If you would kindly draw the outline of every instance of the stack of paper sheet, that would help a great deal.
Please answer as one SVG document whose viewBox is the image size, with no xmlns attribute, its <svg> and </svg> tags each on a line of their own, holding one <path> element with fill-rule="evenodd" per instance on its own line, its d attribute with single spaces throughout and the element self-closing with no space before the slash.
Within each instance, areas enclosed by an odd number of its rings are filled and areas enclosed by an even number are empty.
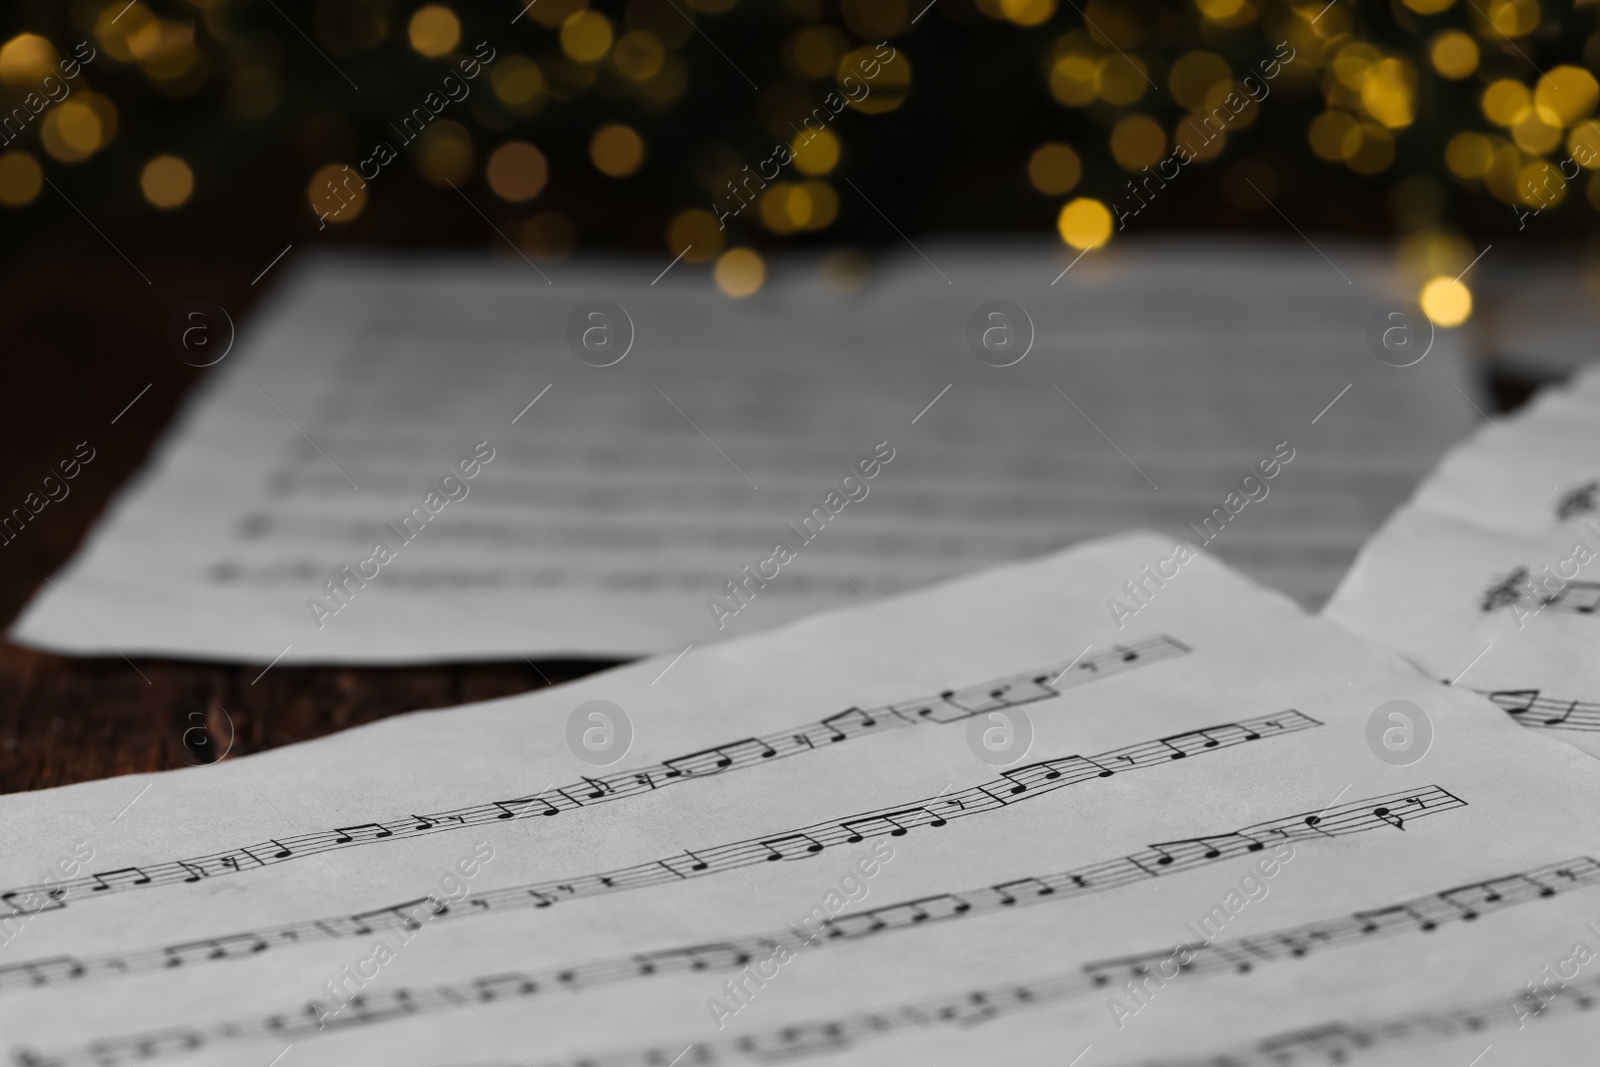
<svg viewBox="0 0 1600 1067">
<path fill-rule="evenodd" d="M 0 868 L 13 907 L 0 977 L 0 1030 L 16 1067 L 104 1064 L 754 1064 L 793 1060 L 854 1064 L 1322 1064 L 1469 1064 L 1492 1046 L 1498 1062 L 1582 1062 L 1592 1044 L 1600 848 L 1600 764 L 1547 734 L 1522 729 L 1478 696 L 1434 685 L 1398 660 L 1199 555 L 1181 564 L 1127 633 L 1112 625 L 1103 606 L 1122 578 L 1173 552 L 1171 539 L 1134 534 L 695 651 L 658 679 L 665 657 L 529 696 L 390 720 L 323 740 L 212 766 L 0 798 L 9 841 Z M 612 701 L 632 722 L 632 750 L 603 772 L 578 759 L 566 742 L 570 713 L 591 700 Z M 1418 705 L 1435 725 L 1427 755 L 1404 766 L 1381 756 L 1369 720 L 1395 699 Z"/>
</svg>

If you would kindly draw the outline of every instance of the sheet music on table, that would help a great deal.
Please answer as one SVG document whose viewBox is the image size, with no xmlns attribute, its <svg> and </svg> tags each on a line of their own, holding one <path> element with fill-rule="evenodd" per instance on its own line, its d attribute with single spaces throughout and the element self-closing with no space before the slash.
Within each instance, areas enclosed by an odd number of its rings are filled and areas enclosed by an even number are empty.
<svg viewBox="0 0 1600 1067">
<path fill-rule="evenodd" d="M 1114 627 L 1104 601 L 1170 541 L 1139 533 L 707 647 L 662 674 L 669 655 L 522 697 L 410 715 L 219 765 L 0 798 L 8 838 L 0 885 L 31 886 L 64 855 L 90 854 L 83 870 L 107 874 L 337 827 L 381 826 L 401 813 L 467 810 L 489 797 L 531 797 L 590 773 L 566 745 L 566 720 L 588 699 L 612 700 L 631 717 L 634 747 L 607 775 L 822 721 L 843 708 L 909 711 L 904 728 L 867 730 L 796 756 L 700 774 L 617 801 L 357 843 L 297 860 L 151 883 L 126 892 L 69 891 L 52 907 L 10 915 L 0 961 L 0 1051 L 14 1067 L 132 1062 L 197 1067 L 292 1058 L 295 1064 L 670 1063 L 749 1063 L 802 1053 L 819 1064 L 937 1063 L 1064 1062 L 1089 1044 L 1109 1063 L 1155 1062 L 1276 1039 L 1287 1019 L 1356 1028 L 1510 996 L 1569 953 L 1598 907 L 1600 764 L 1466 691 L 1438 686 L 1374 647 L 1200 555 L 1164 587 L 1130 634 Z M 1396 767 L 1368 747 L 1368 719 L 1392 699 L 1415 701 L 1435 722 L 1435 742 L 1422 762 Z M 1515 1036 L 1550 1059 L 1589 1047 L 1581 1016 L 1556 1013 Z M 967 734 L 1027 718 L 1032 744 L 1007 767 L 979 759 Z M 1078 684 L 1036 685 L 1050 670 L 1142 649 L 1170 654 Z M 917 708 L 972 709 L 1000 690 L 1004 703 L 942 724 Z M 676 871 L 623 886 L 615 871 Z M 594 888 L 539 906 L 562 885 Z"/>
<path fill-rule="evenodd" d="M 1547 730 L 1600 757 L 1600 661 L 1592 654 L 1600 629 L 1600 482 L 1600 375 L 1590 371 L 1569 386 L 1543 392 L 1525 411 L 1484 427 L 1449 455 L 1363 551 L 1324 614 L 1359 633 L 1399 649 L 1432 677 L 1480 692 L 1526 727 Z"/>
<path fill-rule="evenodd" d="M 1369 312 L 1396 292 L 1380 251 L 1359 246 L 1332 249 L 1352 285 L 1301 244 L 1170 243 L 1100 249 L 1064 274 L 1059 248 L 928 247 L 950 284 L 912 252 L 884 260 L 865 291 L 845 297 L 826 290 L 809 260 L 774 260 L 768 287 L 746 302 L 725 299 L 696 268 L 621 260 L 563 264 L 547 287 L 521 265 L 457 258 L 326 256 L 285 271 L 284 282 L 77 555 L 17 620 L 13 640 L 79 654 L 145 653 L 256 662 L 403 662 L 675 652 L 1130 527 L 1149 525 L 1186 538 L 1279 445 L 1295 460 L 1209 547 L 1223 559 L 1314 607 L 1327 597 L 1363 540 L 1473 418 L 1459 340 L 1442 334 L 1426 360 L 1400 374 L 1372 358 L 1363 336 Z M 995 297 L 1023 306 L 1036 336 L 1026 359 L 1005 369 L 979 362 L 966 345 L 968 316 Z M 599 297 L 625 308 L 636 342 L 615 366 L 588 366 L 567 350 L 567 322 L 579 303 Z"/>
</svg>

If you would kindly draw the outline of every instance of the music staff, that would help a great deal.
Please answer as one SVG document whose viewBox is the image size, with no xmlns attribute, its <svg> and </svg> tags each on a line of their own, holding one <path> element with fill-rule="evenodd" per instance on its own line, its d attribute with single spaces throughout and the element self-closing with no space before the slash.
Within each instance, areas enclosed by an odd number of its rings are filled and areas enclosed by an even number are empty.
<svg viewBox="0 0 1600 1067">
<path fill-rule="evenodd" d="M 0 915 L 20 913 L 16 898 L 48 891 L 63 906 L 115 892 L 200 881 L 330 851 L 521 818 L 554 816 L 585 807 L 649 793 L 656 789 L 815 751 L 836 743 L 927 723 L 948 724 L 989 712 L 1051 699 L 1076 686 L 1189 653 L 1189 647 L 1169 637 L 1160 636 L 1130 645 L 1116 645 L 1109 651 L 920 699 L 870 709 L 852 708 L 809 724 L 757 738 L 740 739 L 645 766 L 623 770 L 534 794 L 425 815 L 409 814 L 395 819 L 323 830 L 179 860 L 162 861 L 43 885 L 20 886 L 0 893 Z"/>
<path fill-rule="evenodd" d="M 1546 608 L 1573 614 L 1590 615 L 1600 609 L 1600 582 L 1557 578 L 1548 574 L 1535 582 L 1526 566 L 1518 566 L 1503 578 L 1490 585 L 1479 598 L 1479 609 L 1487 614 L 1501 608 L 1513 608 L 1519 615 L 1524 606 L 1535 613 Z M 1551 592 L 1550 583 L 1558 583 L 1560 588 Z"/>
<path fill-rule="evenodd" d="M 1290 711 L 1125 746 L 1093 757 L 1072 756 L 1023 766 L 1003 772 L 999 779 L 904 806 L 814 824 L 798 830 L 753 838 L 603 872 L 476 893 L 444 908 L 426 897 L 353 914 L 312 920 L 85 961 L 61 957 L 0 968 L 0 988 L 128 973 L 255 954 L 275 947 L 370 934 L 376 926 L 404 926 L 406 916 L 427 905 L 434 921 L 530 908 L 547 908 L 573 899 L 666 884 L 767 862 L 806 859 L 830 847 L 882 836 L 902 837 L 915 828 L 946 826 L 950 820 L 988 813 L 1078 783 L 1315 727 L 1322 724 L 1298 712 Z"/>
<path fill-rule="evenodd" d="M 1544 697 L 1538 688 L 1514 690 L 1473 690 L 1486 696 L 1524 726 L 1536 728 L 1588 731 L 1600 730 L 1600 703 Z"/>
<path fill-rule="evenodd" d="M 701 1041 L 686 1062 L 717 1064 L 787 1060 L 849 1048 L 902 1027 L 969 1029 L 1013 1012 L 1093 996 L 1124 980 L 1137 980 L 1159 961 L 1173 957 L 1172 949 L 1165 947 L 1132 955 L 1091 961 L 1069 972 L 918 999 L 877 1012 L 791 1024 L 734 1039 Z M 1600 861 L 1584 855 L 1522 872 L 1456 886 L 1396 903 L 1226 942 L 1197 945 L 1180 974 L 1191 977 L 1248 972 L 1263 964 L 1302 959 L 1319 952 L 1376 939 L 1431 932 L 1449 923 L 1475 921 L 1494 913 L 1600 884 Z M 353 999 L 353 1013 L 330 1021 L 327 1029 L 351 1028 L 548 992 L 562 992 L 659 974 L 739 969 L 762 951 L 770 952 L 786 934 L 654 952 L 541 972 L 516 972 L 429 988 L 403 988 Z M 321 1032 L 315 1011 L 310 1008 L 202 1028 L 176 1029 L 118 1039 L 110 1043 L 146 1059 L 242 1039 L 300 1040 Z M 659 1067 L 681 1051 L 682 1042 L 583 1058 L 584 1067 Z M 56 1056 L 22 1052 L 29 1067 L 79 1067 L 110 1051 L 110 1045 L 93 1045 L 83 1051 Z M 1503 998 L 1492 1005 L 1505 1021 L 1513 1021 Z M 1387 798 L 1374 798 L 1344 806 L 1355 811 Z M 1553 1002 L 1534 1003 L 1534 1011 L 1548 1010 Z M 1271 1038 L 1261 1044 L 1282 1048 Z"/>
<path fill-rule="evenodd" d="M 1393 827 L 1386 814 L 1401 808 L 1415 818 L 1463 807 L 1465 802 L 1436 786 L 1257 823 L 1233 832 L 1159 843 L 1137 853 L 1075 869 L 887 904 L 780 931 L 564 966 L 528 976 L 540 990 L 579 990 L 652 976 L 743 968 L 751 961 L 772 956 L 781 942 L 796 951 L 925 925 L 1072 899 L 1225 861 L 1289 841 L 1315 840 Z M 0 966 L 0 990 L 24 989 L 49 982 L 92 981 L 217 961 L 250 958 L 273 947 L 372 933 L 383 926 L 402 926 L 405 913 L 428 900 L 423 898 L 383 909 L 149 949 L 84 958 L 56 957 Z M 479 894 L 436 912 L 433 922 L 484 914 L 492 894 Z M 1520 899 L 1514 877 L 1472 906 L 1481 912 L 1497 902 Z M 1600 880 L 1600 864 L 1586 861 L 1562 877 Z M 535 905 L 514 888 L 500 909 Z M 1376 924 L 1387 926 L 1387 919 L 1374 912 Z M 1528 894 L 1543 889 L 1529 885 Z"/>
</svg>

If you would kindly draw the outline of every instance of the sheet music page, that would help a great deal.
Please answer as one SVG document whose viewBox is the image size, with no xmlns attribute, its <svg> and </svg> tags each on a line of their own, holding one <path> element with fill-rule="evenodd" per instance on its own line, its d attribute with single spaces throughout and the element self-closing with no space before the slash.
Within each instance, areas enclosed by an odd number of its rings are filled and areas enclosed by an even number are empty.
<svg viewBox="0 0 1600 1067">
<path fill-rule="evenodd" d="M 9 843 L 0 859 L 0 898 L 13 904 L 0 961 L 0 1032 L 15 1067 L 91 1064 L 756 1064 L 1195 1063 L 1468 1063 L 1492 1043 L 1498 1062 L 1579 1062 L 1592 1043 L 1600 852 L 1600 764 L 1469 694 L 1432 684 L 1399 659 L 1161 535 L 1138 533 L 984 573 L 513 699 L 407 716 L 223 764 L 0 798 Z M 1142 583 L 1136 620 L 1119 629 L 1110 605 L 1126 580 Z"/>
<path fill-rule="evenodd" d="M 19 618 L 12 639 L 57 651 L 215 657 L 258 662 L 399 662 L 677 651 L 1118 530 L 1145 525 L 1189 538 L 1310 607 L 1323 602 L 1363 541 L 1473 419 L 1456 336 L 1442 333 L 1425 362 L 1404 370 L 1380 364 L 1365 347 L 1365 320 L 1393 286 L 1376 251 L 1331 246 L 1338 268 L 1301 246 L 1165 243 L 1097 251 L 1075 263 L 1038 248 L 936 247 L 881 263 L 858 295 L 833 294 L 810 261 L 775 261 L 771 283 L 750 301 L 728 301 L 690 268 L 629 261 L 552 266 L 548 286 L 524 265 L 461 259 L 311 259 L 251 323 L 138 480 L 124 492 L 75 559 Z M 993 298 L 1017 304 L 1016 344 L 1031 327 L 1033 345 L 1015 366 L 986 365 L 967 346 L 968 319 Z M 586 366 L 567 345 L 568 324 L 581 303 L 610 300 L 615 343 L 636 334 L 620 363 Z M 1258 466 L 1293 456 L 1262 498 L 1233 515 L 1223 503 Z"/>
<path fill-rule="evenodd" d="M 1358 633 L 1401 650 L 1431 677 L 1481 693 L 1525 726 L 1551 732 L 1600 757 L 1600 667 L 1593 653 L 1600 618 L 1600 504 L 1600 410 L 1592 371 L 1569 388 L 1548 390 L 1520 414 L 1485 426 L 1449 455 L 1363 551 L 1324 614 Z"/>
</svg>

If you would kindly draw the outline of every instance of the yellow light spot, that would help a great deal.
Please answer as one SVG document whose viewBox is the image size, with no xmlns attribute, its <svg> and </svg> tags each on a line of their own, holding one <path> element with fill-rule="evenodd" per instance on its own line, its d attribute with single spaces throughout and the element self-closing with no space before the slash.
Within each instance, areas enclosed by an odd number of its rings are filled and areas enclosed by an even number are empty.
<svg viewBox="0 0 1600 1067">
<path fill-rule="evenodd" d="M 540 0 L 526 8 L 528 18 L 550 29 L 559 28 L 568 17 L 586 6 L 587 0 Z M 676 13 L 671 13 L 680 23 L 684 23 L 682 16 Z"/>
<path fill-rule="evenodd" d="M 486 177 L 491 189 L 503 199 L 513 202 L 521 202 L 533 199 L 541 193 L 548 180 L 548 164 L 545 156 L 536 146 L 522 141 L 507 141 L 491 154 L 486 167 Z"/>
<path fill-rule="evenodd" d="M 603 58 L 612 47 L 613 35 L 611 23 L 604 15 L 594 11 L 582 10 L 571 15 L 563 22 L 560 34 L 560 41 L 563 52 L 574 61 L 582 63 L 594 63 Z"/>
<path fill-rule="evenodd" d="M 1174 100 L 1187 109 L 1196 110 L 1202 109 L 1212 88 L 1219 85 L 1232 85 L 1232 72 L 1230 66 L 1221 56 L 1209 51 L 1192 51 L 1180 57 L 1172 65 L 1167 78 L 1170 92 Z"/>
<path fill-rule="evenodd" d="M 1508 37 L 1526 36 L 1539 26 L 1541 15 L 1539 0 L 1494 0 L 1488 6 L 1488 17 L 1492 34 Z"/>
<path fill-rule="evenodd" d="M 737 298 L 749 297 L 760 289 L 765 280 L 765 268 L 763 260 L 755 251 L 747 248 L 734 248 L 722 254 L 714 265 L 713 274 L 716 285 L 726 295 Z"/>
<path fill-rule="evenodd" d="M 1571 158 L 1582 167 L 1590 169 L 1600 167 L 1600 121 L 1589 119 L 1574 126 L 1567 139 L 1567 149 Z"/>
<path fill-rule="evenodd" d="M 794 165 L 801 173 L 813 176 L 828 174 L 837 164 L 840 157 L 840 144 L 838 139 L 830 130 L 824 129 L 805 136 L 797 136 L 791 146 Z"/>
<path fill-rule="evenodd" d="M 674 255 L 682 253 L 685 262 L 705 262 L 715 257 L 723 248 L 725 232 L 712 214 L 701 209 L 687 209 L 675 216 L 669 225 L 666 236 L 669 251 Z"/>
<path fill-rule="evenodd" d="M 789 40 L 786 55 L 793 72 L 802 77 L 814 79 L 830 77 L 836 69 L 840 58 L 848 47 L 847 38 L 838 30 L 830 26 L 809 26 L 795 33 Z"/>
<path fill-rule="evenodd" d="M 1056 143 L 1049 143 L 1037 148 L 1030 158 L 1028 166 L 1029 181 L 1038 192 L 1048 196 L 1059 196 L 1069 192 L 1080 181 L 1082 170 L 1081 161 L 1077 153 L 1068 145 Z"/>
<path fill-rule="evenodd" d="M 1026 27 L 1041 25 L 1052 17 L 1056 9 L 1055 0 L 1000 0 L 999 5 L 1003 17 L 1019 26 Z"/>
<path fill-rule="evenodd" d="M 761 194 L 759 202 L 759 213 L 763 224 L 774 233 L 781 234 L 791 233 L 801 228 L 810 217 L 810 198 L 792 182 L 775 182 Z"/>
<path fill-rule="evenodd" d="M 499 58 L 490 68 L 490 83 L 495 96 L 512 113 L 521 116 L 532 114 L 542 106 L 545 93 L 545 80 L 537 63 L 524 55 L 509 54 Z"/>
<path fill-rule="evenodd" d="M 1413 100 L 1416 80 L 1415 73 L 1407 62 L 1391 57 L 1379 61 L 1368 70 L 1361 84 L 1361 100 L 1369 115 L 1390 129 L 1407 127 L 1414 121 Z"/>
<path fill-rule="evenodd" d="M 800 190 L 809 200 L 809 215 L 803 227 L 809 230 L 819 230 L 825 228 L 835 220 L 838 214 L 839 202 L 838 194 L 828 183 L 817 180 L 809 180 L 801 183 Z"/>
<path fill-rule="evenodd" d="M 1393 137 L 1384 126 L 1370 122 L 1361 122 L 1357 128 L 1355 144 L 1349 146 L 1346 164 L 1357 173 L 1370 176 L 1381 172 L 1391 165 L 1395 156 L 1395 145 Z"/>
<path fill-rule="evenodd" d="M 1095 58 L 1081 53 L 1073 53 L 1061 57 L 1054 64 L 1050 73 L 1049 82 L 1052 95 L 1061 103 L 1068 106 L 1084 106 L 1095 100 L 1099 93 L 1101 62 Z"/>
<path fill-rule="evenodd" d="M 1492 196 L 1508 204 L 1520 203 L 1520 198 L 1517 183 L 1525 158 L 1515 146 L 1497 139 L 1495 151 L 1484 177 L 1485 186 Z"/>
<path fill-rule="evenodd" d="M 626 77 L 635 82 L 646 82 L 661 70 L 665 57 L 665 49 L 658 36 L 646 30 L 632 30 L 618 39 L 611 55 L 613 65 Z"/>
<path fill-rule="evenodd" d="M 315 171 L 308 182 L 306 198 L 312 210 L 319 218 L 331 223 L 347 223 L 359 216 L 365 208 L 368 199 L 365 184 L 356 171 L 346 165 L 328 164 Z"/>
<path fill-rule="evenodd" d="M 30 33 L 23 33 L 15 36 L 0 47 L 0 79 L 6 86 L 16 88 L 29 87 L 34 89 L 45 76 L 56 73 L 57 53 L 52 44 L 44 37 Z"/>
<path fill-rule="evenodd" d="M 893 111 L 903 104 L 909 94 L 912 81 L 912 68 L 904 52 L 896 51 L 888 61 L 881 60 L 876 46 L 859 48 L 848 53 L 840 59 L 836 77 L 841 89 L 848 98 L 853 91 L 856 98 L 851 98 L 850 106 L 864 113 L 875 114 Z"/>
<path fill-rule="evenodd" d="M 1330 162 L 1341 162 L 1349 158 L 1359 141 L 1359 122 L 1350 114 L 1340 111 L 1326 111 L 1315 117 L 1309 127 L 1308 138 L 1313 151 L 1321 158 Z"/>
<path fill-rule="evenodd" d="M 429 4 L 415 11 L 408 25 L 408 36 L 412 48 L 421 55 L 433 58 L 441 57 L 450 53 L 459 44 L 461 29 L 458 18 L 450 8 L 441 4 Z"/>
<path fill-rule="evenodd" d="M 1225 23 L 1237 17 L 1246 6 L 1245 0 L 1196 0 L 1196 6 L 1206 18 L 1219 23 Z"/>
<path fill-rule="evenodd" d="M 645 155 L 645 144 L 639 134 L 629 126 L 613 123 L 600 126 L 592 136 L 589 146 L 589 154 L 596 168 L 613 178 L 626 177 L 636 172 L 643 163 Z"/>
<path fill-rule="evenodd" d="M 1406 7 L 1419 14 L 1426 15 L 1437 14 L 1449 9 L 1453 4 L 1455 0 L 1402 0 Z"/>
<path fill-rule="evenodd" d="M 1576 66 L 1562 65 L 1549 70 L 1538 80 L 1534 95 L 1535 106 L 1543 114 L 1563 126 L 1571 126 L 1588 117 L 1600 101 L 1600 85 L 1589 71 Z"/>
<path fill-rule="evenodd" d="M 1430 61 L 1439 75 L 1452 80 L 1459 80 L 1467 77 L 1476 71 L 1479 60 L 1479 47 L 1471 36 L 1459 30 L 1447 30 L 1434 37 L 1429 49 Z"/>
<path fill-rule="evenodd" d="M 472 137 L 464 126 L 452 120 L 437 120 L 427 127 L 416 143 L 416 166 L 426 181 L 441 187 L 460 186 L 472 176 L 475 162 Z"/>
<path fill-rule="evenodd" d="M 46 152 L 61 162 L 76 162 L 86 159 L 104 145 L 105 139 L 104 127 L 93 107 L 85 100 L 69 99 L 46 111 L 41 127 L 41 141 Z"/>
<path fill-rule="evenodd" d="M 1100 70 L 1099 95 L 1102 100 L 1116 106 L 1128 106 L 1138 101 L 1150 84 L 1146 67 L 1137 56 L 1108 56 Z"/>
<path fill-rule="evenodd" d="M 1428 281 L 1422 288 L 1419 299 L 1420 307 L 1436 325 L 1448 328 L 1457 326 L 1465 322 L 1472 312 L 1472 295 L 1466 285 L 1449 277 L 1439 276 Z"/>
<path fill-rule="evenodd" d="M 1057 222 L 1060 237 L 1070 246 L 1082 250 L 1101 246 L 1109 240 L 1112 230 L 1112 216 L 1104 204 L 1097 199 L 1081 197 L 1068 202 L 1060 211 Z"/>
<path fill-rule="evenodd" d="M 169 209 L 180 206 L 187 201 L 193 192 L 194 178 L 192 170 L 183 159 L 172 155 L 160 155 L 150 160 L 143 169 L 140 181 L 141 190 L 147 201 L 158 208 Z"/>
<path fill-rule="evenodd" d="M 1494 157 L 1494 146 L 1486 136 L 1473 132 L 1463 132 L 1454 136 L 1447 145 L 1445 153 L 1446 165 L 1453 174 L 1460 178 L 1469 179 L 1482 178 L 1487 172 Z"/>
<path fill-rule="evenodd" d="M 1510 127 L 1519 121 L 1532 107 L 1532 97 L 1527 87 L 1512 79 L 1500 79 L 1489 85 L 1483 93 L 1481 104 L 1484 115 L 1490 122 L 1503 127 Z"/>
<path fill-rule="evenodd" d="M 1113 128 L 1110 139 L 1111 152 L 1118 164 L 1128 171 L 1136 171 L 1156 163 L 1166 151 L 1166 137 L 1164 129 L 1154 118 L 1141 114 L 1127 115 L 1117 122 Z"/>
<path fill-rule="evenodd" d="M 1349 89 L 1360 90 L 1369 70 L 1383 58 L 1382 53 L 1374 46 L 1364 41 L 1354 41 L 1343 46 L 1333 61 L 1332 70 L 1339 84 Z"/>
<path fill-rule="evenodd" d="M 1565 198 L 1567 182 L 1553 165 L 1544 160 L 1534 160 L 1523 166 L 1518 173 L 1517 187 L 1519 200 L 1527 206 L 1542 210 L 1557 206 Z"/>
<path fill-rule="evenodd" d="M 141 3 L 135 2 L 130 6 L 119 7 L 116 3 L 107 3 L 96 16 L 94 33 L 100 48 L 119 62 L 132 62 L 135 57 L 128 44 L 129 38 L 156 20 L 154 15 Z"/>
<path fill-rule="evenodd" d="M 33 201 L 37 196 L 42 186 L 43 176 L 41 167 L 30 153 L 22 151 L 11 151 L 0 155 L 0 203 L 11 208 L 21 207 Z"/>
<path fill-rule="evenodd" d="M 1547 122 L 1544 114 L 1539 108 L 1530 108 L 1512 128 L 1512 140 L 1526 152 L 1535 155 L 1541 155 L 1551 150 L 1561 143 L 1562 130 L 1560 126 Z"/>
</svg>

